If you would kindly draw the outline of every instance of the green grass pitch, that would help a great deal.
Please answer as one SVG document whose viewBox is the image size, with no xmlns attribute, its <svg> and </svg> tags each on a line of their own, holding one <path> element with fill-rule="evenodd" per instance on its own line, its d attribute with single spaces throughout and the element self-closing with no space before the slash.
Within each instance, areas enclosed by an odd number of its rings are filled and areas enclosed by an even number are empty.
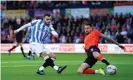
<svg viewBox="0 0 133 80">
<path fill-rule="evenodd" d="M 27 60 L 23 58 L 22 54 L 11 54 L 10 56 L 7 54 L 1 54 L 1 80 L 133 80 L 133 55 L 131 54 L 106 54 L 105 57 L 109 60 L 111 64 L 113 64 L 118 68 L 117 73 L 118 74 L 111 76 L 113 75 L 104 75 L 106 76 L 96 74 L 92 75 L 81 75 L 77 74 L 77 70 L 78 68 L 84 60 L 86 56 L 85 54 L 56 54 L 57 58 L 56 62 L 55 60 L 56 65 L 68 65 L 68 67 L 61 73 L 63 74 L 57 74 L 55 70 L 50 67 L 46 68 L 45 71 L 46 75 L 40 75 L 36 74 L 37 69 L 43 64 L 43 59 L 36 57 L 36 60 Z M 101 63 L 102 62 L 97 62 L 93 67 L 93 69 L 106 68 L 105 64 Z"/>
</svg>

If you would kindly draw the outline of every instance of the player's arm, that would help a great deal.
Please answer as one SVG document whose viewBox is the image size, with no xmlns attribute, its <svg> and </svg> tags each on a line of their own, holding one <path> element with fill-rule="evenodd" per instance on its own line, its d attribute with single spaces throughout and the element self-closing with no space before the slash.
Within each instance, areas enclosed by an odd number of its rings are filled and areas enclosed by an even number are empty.
<svg viewBox="0 0 133 80">
<path fill-rule="evenodd" d="M 30 27 L 31 25 L 31 23 L 28 23 L 22 26 L 18 29 L 13 32 L 16 33 L 17 33 L 21 31 L 26 28 Z"/>
<path fill-rule="evenodd" d="M 53 29 L 55 28 L 51 27 L 51 34 L 56 38 L 58 38 L 58 33 Z"/>
<path fill-rule="evenodd" d="M 124 47 L 112 38 L 105 35 L 101 33 L 100 36 L 101 37 L 106 39 L 112 42 L 117 45 L 121 48 L 124 49 Z"/>
</svg>

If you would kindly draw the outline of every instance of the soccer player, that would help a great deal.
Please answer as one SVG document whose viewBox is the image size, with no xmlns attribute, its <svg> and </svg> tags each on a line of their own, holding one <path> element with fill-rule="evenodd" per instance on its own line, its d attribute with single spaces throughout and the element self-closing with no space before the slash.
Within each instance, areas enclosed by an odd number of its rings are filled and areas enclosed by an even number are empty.
<svg viewBox="0 0 133 80">
<path fill-rule="evenodd" d="M 27 39 L 30 44 L 30 39 L 31 27 L 28 27 L 26 34 L 23 40 L 24 43 L 26 40 Z M 29 44 L 29 50 L 28 54 L 27 59 L 30 60 L 30 56 L 32 56 L 33 60 L 35 60 L 35 56 L 33 55 L 36 53 L 32 52 L 31 44 L 30 46 Z"/>
<path fill-rule="evenodd" d="M 47 34 L 51 34 L 55 37 L 58 38 L 58 34 L 57 33 L 54 29 L 52 24 L 51 23 L 51 15 L 49 14 L 45 14 L 42 20 L 41 19 L 37 20 L 33 20 L 33 21 L 24 25 L 18 29 L 13 32 L 16 33 L 17 33 L 24 29 L 28 27 L 31 27 L 30 42 L 32 49 L 33 53 L 34 51 L 38 57 L 42 57 L 44 60 L 45 61 L 42 66 L 38 69 L 37 74 L 44 75 L 44 71 L 43 71 L 46 67 L 50 66 L 56 70 L 59 75 L 67 66 L 66 65 L 61 67 L 55 65 L 54 62 L 56 58 L 55 54 L 53 53 L 48 49 L 46 48 L 48 47 L 44 46 L 43 42 L 45 41 L 42 41 L 46 39 L 45 38 L 49 35 Z"/>
<path fill-rule="evenodd" d="M 90 23 L 88 23 L 88 22 L 84 24 L 84 30 L 86 35 L 84 40 L 86 55 L 87 53 L 87 58 L 85 60 L 82 64 L 77 71 L 78 73 L 83 74 L 100 74 L 105 75 L 105 73 L 103 69 L 101 67 L 99 70 L 95 70 L 91 69 L 93 65 L 97 62 L 97 60 L 101 61 L 101 62 L 106 64 L 107 66 L 111 64 L 107 61 L 103 55 L 102 56 L 98 47 L 99 40 L 100 38 L 98 37 L 104 38 L 114 43 L 120 47 L 120 48 L 124 49 L 125 48 L 113 39 L 109 37 L 108 37 L 97 30 L 96 30 L 92 27 Z"/>
<path fill-rule="evenodd" d="M 23 32 L 24 31 L 21 31 L 19 32 L 15 35 L 11 35 L 16 38 L 17 44 L 10 49 L 8 51 L 9 56 L 10 55 L 12 50 L 19 46 L 20 44 L 20 48 L 22 53 L 25 59 L 26 58 L 27 58 L 24 52 L 22 44 Z M 16 19 L 16 24 L 14 24 L 13 29 L 12 27 L 13 31 L 17 29 L 21 26 L 21 21 L 18 17 L 18 19 Z"/>
</svg>

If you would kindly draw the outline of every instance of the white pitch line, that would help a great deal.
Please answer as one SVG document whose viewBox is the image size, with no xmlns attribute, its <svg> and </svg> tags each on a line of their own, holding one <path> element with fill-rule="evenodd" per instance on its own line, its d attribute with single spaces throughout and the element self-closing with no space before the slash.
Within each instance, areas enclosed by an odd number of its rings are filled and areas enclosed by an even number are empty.
<svg viewBox="0 0 133 80">
<path fill-rule="evenodd" d="M 3 67 L 23 67 L 34 66 L 39 66 L 37 65 L 17 65 L 15 66 L 0 66 Z"/>
<path fill-rule="evenodd" d="M 40 66 L 38 65 L 18 65 L 6 66 L 2 65 L 1 67 L 25 67 L 36 66 Z M 68 66 L 71 65 L 80 65 L 82 63 L 73 63 L 67 62 L 69 63 L 57 63 L 58 65 L 62 65 L 67 64 Z M 133 63 L 122 63 L 116 62 L 112 64 L 122 64 L 125 65 L 123 64 L 128 65 L 133 65 Z M 100 64 L 101 65 L 102 64 L 103 66 L 103 63 L 97 63 L 95 64 Z"/>
<path fill-rule="evenodd" d="M 5 62 L 0 62 L 2 64 L 8 64 L 13 63 L 18 64 L 27 63 L 25 64 L 30 63 L 28 64 L 35 63 L 42 63 L 44 62 L 36 61 L 32 62 L 34 61 L 29 62 L 31 61 L 23 61 L 17 62 L 19 61 L 9 62 L 11 61 L 7 62 L 9 61 L 3 61 Z M 80 64 L 84 61 L 57 61 L 54 63 L 67 63 L 72 64 L 70 63 L 74 64 L 72 63 L 79 63 Z M 132 62 L 128 62 L 118 61 L 110 61 L 110 63 L 111 63 L 115 64 L 113 63 L 118 64 L 133 64 Z M 102 63 L 98 61 L 98 64 L 102 64 Z"/>
<path fill-rule="evenodd" d="M 17 61 L 13 62 L 8 61 L 10 62 L 6 61 L 4 62 L 0 62 L 0 63 L 4 64 L 13 63 L 19 63 L 17 64 L 22 63 L 44 63 L 39 61 L 33 61 L 35 62 L 31 61 L 32 62 L 28 61 L 24 62 L 25 61 L 15 62 Z M 54 61 L 57 63 L 82 63 L 84 61 Z"/>
</svg>

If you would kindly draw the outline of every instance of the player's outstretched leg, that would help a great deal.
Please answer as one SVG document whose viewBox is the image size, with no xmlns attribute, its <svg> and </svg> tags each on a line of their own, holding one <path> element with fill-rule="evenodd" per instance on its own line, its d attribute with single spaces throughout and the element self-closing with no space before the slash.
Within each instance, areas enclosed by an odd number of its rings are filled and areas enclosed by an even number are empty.
<svg viewBox="0 0 133 80">
<path fill-rule="evenodd" d="M 61 67 L 55 65 L 54 62 L 54 60 L 49 57 L 49 58 L 45 60 L 48 65 L 49 66 L 50 66 L 57 71 L 58 75 L 59 74 L 67 67 L 67 65 L 63 66 L 59 66 Z"/>
<path fill-rule="evenodd" d="M 23 47 L 20 48 L 24 58 L 27 58 L 24 52 Z"/>
<path fill-rule="evenodd" d="M 27 59 L 30 60 L 31 51 L 29 50 L 28 54 Z"/>
<path fill-rule="evenodd" d="M 59 74 L 68 66 L 66 64 L 65 66 L 59 67 L 57 71 L 58 75 Z"/>
<path fill-rule="evenodd" d="M 27 59 L 27 57 L 24 52 L 23 48 L 22 43 L 18 43 L 19 46 L 20 44 L 20 48 L 23 55 L 23 57 Z"/>
<path fill-rule="evenodd" d="M 97 57 L 97 59 L 108 66 L 109 65 L 111 64 L 107 61 L 109 60 L 106 60 L 104 56 L 100 55 Z"/>
<path fill-rule="evenodd" d="M 12 48 L 8 50 L 8 55 L 10 55 L 12 50 L 16 48 L 18 46 L 13 46 Z"/>
<path fill-rule="evenodd" d="M 88 68 L 84 70 L 83 73 L 84 74 L 98 74 L 105 75 L 105 73 L 103 69 L 101 68 L 97 70 L 93 70 L 93 69 Z"/>
<path fill-rule="evenodd" d="M 48 55 L 50 56 L 51 60 L 53 60 L 53 65 L 50 66 L 55 69 L 59 75 L 67 66 L 68 65 L 61 66 L 59 67 L 54 64 L 55 58 L 56 60 L 56 55 L 54 53 L 50 52 Z"/>
<path fill-rule="evenodd" d="M 40 55 L 44 58 L 45 62 L 42 66 L 38 69 L 37 74 L 44 75 L 44 74 L 43 70 L 48 66 L 50 66 L 57 71 L 58 75 L 59 74 L 68 66 L 64 66 L 60 67 L 55 65 L 54 63 L 54 59 L 49 57 L 47 54 L 47 57 L 45 53 Z"/>
<path fill-rule="evenodd" d="M 105 57 L 98 52 L 93 52 L 93 56 L 98 60 L 107 65 L 107 66 L 111 64 L 105 59 Z"/>
<path fill-rule="evenodd" d="M 49 56 L 42 55 L 44 54 L 42 53 L 41 52 L 41 57 L 43 57 L 45 61 L 43 65 L 38 69 L 37 74 L 42 75 L 44 75 L 45 74 L 43 70 L 47 67 L 49 66 L 48 60 L 49 58 Z"/>
<path fill-rule="evenodd" d="M 32 53 L 32 59 L 35 60 L 35 53 Z"/>
<path fill-rule="evenodd" d="M 35 60 L 35 53 L 32 53 L 32 51 L 30 49 L 28 53 L 27 59 L 30 60 L 30 56 L 32 56 L 32 59 Z"/>
<path fill-rule="evenodd" d="M 94 70 L 90 68 L 88 67 L 90 67 L 87 63 L 83 63 L 79 68 L 77 71 L 78 73 L 83 74 L 98 74 L 105 75 L 105 73 L 103 69 L 101 68 L 98 70 Z"/>
<path fill-rule="evenodd" d="M 44 75 L 45 74 L 43 70 L 45 70 L 43 69 L 49 66 L 46 61 L 42 66 L 38 69 L 37 74 L 42 75 Z"/>
</svg>

